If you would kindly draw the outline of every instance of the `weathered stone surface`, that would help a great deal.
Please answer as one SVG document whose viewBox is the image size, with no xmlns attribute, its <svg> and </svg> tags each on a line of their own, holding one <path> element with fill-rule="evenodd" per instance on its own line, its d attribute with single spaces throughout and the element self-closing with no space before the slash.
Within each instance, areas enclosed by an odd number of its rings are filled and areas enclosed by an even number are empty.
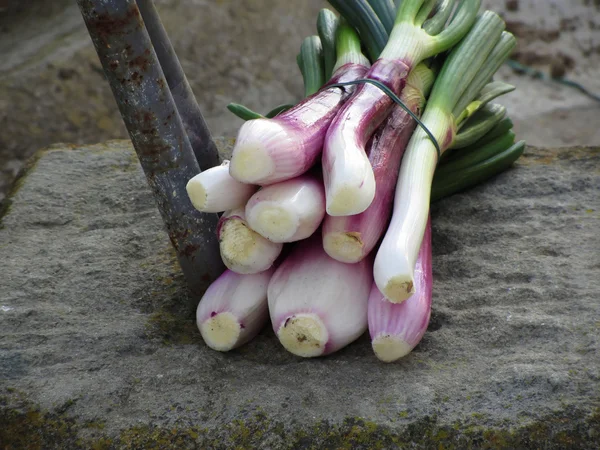
<svg viewBox="0 0 600 450">
<path fill-rule="evenodd" d="M 600 328 L 599 150 L 580 148 L 552 150 L 530 148 L 515 168 L 484 185 L 434 205 L 434 312 L 428 333 L 414 352 L 399 364 L 383 365 L 376 360 L 365 337 L 331 357 L 303 361 L 285 352 L 268 329 L 246 347 L 226 355 L 208 350 L 194 326 L 195 300 L 189 298 L 145 181 L 128 143 L 120 141 L 81 148 L 57 147 L 41 153 L 15 191 L 0 226 L 0 445 L 5 448 L 346 448 L 484 448 L 593 448 L 600 439 L 600 410 L 598 337 Z"/>
</svg>

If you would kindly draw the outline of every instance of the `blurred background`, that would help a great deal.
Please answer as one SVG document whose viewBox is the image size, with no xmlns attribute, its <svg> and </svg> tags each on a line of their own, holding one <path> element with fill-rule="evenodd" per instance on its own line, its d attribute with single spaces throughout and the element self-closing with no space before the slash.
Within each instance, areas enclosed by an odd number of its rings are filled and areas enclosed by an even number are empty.
<svg viewBox="0 0 600 450">
<path fill-rule="evenodd" d="M 0 202 L 26 159 L 39 149 L 55 143 L 83 144 L 128 137 L 126 131 L 74 0 L 0 0 Z M 302 97 L 302 82 L 295 60 L 303 37 L 316 33 L 316 14 L 327 3 L 316 0 L 154 0 L 213 135 L 235 136 L 241 122 L 225 108 L 232 100 L 263 113 L 280 103 L 293 103 Z M 563 76 L 581 84 L 596 94 L 600 94 L 600 0 L 483 0 L 484 6 L 501 14 L 520 43 L 512 58 L 557 77 Z M 506 66 L 499 73 L 499 78 L 517 86 L 517 90 L 502 99 L 514 121 L 518 139 L 526 139 L 530 145 L 549 146 L 600 145 L 600 103 L 572 88 L 518 74 Z"/>
</svg>

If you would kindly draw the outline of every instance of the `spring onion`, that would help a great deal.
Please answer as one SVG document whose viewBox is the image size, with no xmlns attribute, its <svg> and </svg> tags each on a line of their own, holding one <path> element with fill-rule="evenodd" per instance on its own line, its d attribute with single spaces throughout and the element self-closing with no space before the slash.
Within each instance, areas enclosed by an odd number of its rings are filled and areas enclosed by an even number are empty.
<svg viewBox="0 0 600 450">
<path fill-rule="evenodd" d="M 323 246 L 330 257 L 348 263 L 358 262 L 368 255 L 383 235 L 391 214 L 394 193 L 402 156 L 415 127 L 416 123 L 404 109 L 397 107 L 384 124 L 376 133 L 368 146 L 369 158 L 376 180 L 376 192 L 373 202 L 363 213 L 350 216 L 326 216 L 323 226 Z M 411 73 L 400 98 L 418 117 L 425 103 L 425 96 L 429 93 L 435 74 L 424 64 L 419 64 Z"/>
<path fill-rule="evenodd" d="M 417 129 L 413 134 L 403 159 L 395 194 L 393 215 L 388 230 L 375 258 L 374 277 L 378 288 L 392 302 L 402 302 L 414 294 L 414 268 L 427 220 L 429 208 L 431 185 L 438 157 L 433 143 L 421 129 Z M 453 111 L 459 101 L 469 108 L 472 98 L 467 98 L 463 94 L 470 91 L 469 86 L 479 73 L 487 71 L 486 63 L 491 64 L 497 69 L 501 63 L 494 52 L 496 45 L 506 46 L 503 32 L 505 24 L 497 14 L 487 11 L 478 17 L 476 23 L 459 45 L 451 51 L 436 80 L 422 118 L 423 122 L 433 134 L 444 152 L 453 141 L 461 118 L 469 116 L 460 111 L 456 116 Z M 472 96 L 477 96 L 479 92 L 472 92 Z"/>
<path fill-rule="evenodd" d="M 329 257 L 322 248 L 320 236 L 316 233 L 309 239 L 296 244 L 290 255 L 283 261 L 271 279 L 268 289 L 268 303 L 272 325 L 279 340 L 286 350 L 296 355 L 304 357 L 315 357 L 335 352 L 358 338 L 367 329 L 367 302 L 372 280 L 372 262 L 370 257 L 356 264 L 344 264 Z"/>
<path fill-rule="evenodd" d="M 210 168 L 197 175 L 187 182 L 186 189 L 189 197 L 194 207 L 200 211 L 213 213 L 217 212 L 221 212 L 243 206 L 258 188 L 250 184 L 241 183 L 233 178 L 229 173 L 229 161 L 225 160 L 221 165 Z"/>
<path fill-rule="evenodd" d="M 261 272 L 270 268 L 282 251 L 283 244 L 271 242 L 250 228 L 246 221 L 244 208 L 238 208 L 225 212 L 220 218 L 217 229 L 221 256 L 224 263 L 227 268 L 239 274 L 251 274 Z"/>
<path fill-rule="evenodd" d="M 366 84 L 360 86 L 332 121 L 325 138 L 322 160 L 327 204 L 327 213 L 333 216 L 354 215 L 365 211 L 374 199 L 376 187 L 374 174 L 365 151 L 365 146 L 373 133 L 388 116 L 395 105 L 389 96 L 377 87 Z M 466 0 L 461 3 L 455 16 L 446 29 L 432 36 L 421 27 L 427 16 L 418 14 L 421 7 L 428 8 L 428 2 L 423 6 L 424 0 L 404 0 L 399 7 L 393 30 L 387 43 L 380 56 L 367 73 L 366 77 L 381 82 L 399 96 L 411 70 L 420 62 L 452 47 L 466 34 L 475 20 L 479 5 L 479 0 Z"/>
<path fill-rule="evenodd" d="M 251 184 L 266 185 L 296 177 L 307 171 L 317 160 L 321 152 L 326 131 L 339 109 L 353 91 L 352 89 L 344 90 L 325 86 L 318 92 L 293 107 L 271 119 L 261 118 L 245 122 L 241 127 L 233 150 L 230 167 L 230 174 L 239 181 Z M 369 63 L 360 51 L 360 41 L 357 34 L 348 26 L 338 26 L 336 43 L 337 61 L 334 73 L 329 83 L 347 82 L 362 78 L 367 71 Z"/>
<path fill-rule="evenodd" d="M 273 267 L 260 273 L 244 275 L 227 270 L 216 280 L 209 287 L 203 296 L 197 308 L 196 315 L 197 325 L 206 344 L 211 348 L 218 351 L 229 351 L 246 343 L 256 336 L 268 321 L 267 292 L 268 284 L 276 268 Z"/>
<path fill-rule="evenodd" d="M 524 141 L 517 142 L 505 107 L 490 102 L 515 88 L 493 78 L 513 49 L 516 41 L 498 15 L 488 11 L 478 14 L 480 0 L 328 0 L 342 17 L 322 8 L 317 19 L 317 34 L 304 39 L 296 60 L 302 74 L 306 97 L 298 104 L 278 107 L 264 115 L 233 103 L 227 108 L 247 122 L 241 126 L 230 163 L 208 170 L 188 181 L 188 195 L 198 210 L 225 211 L 217 227 L 222 259 L 228 269 L 206 292 L 197 310 L 197 325 L 207 345 L 216 350 L 229 351 L 252 339 L 270 317 L 276 336 L 284 348 L 301 358 L 328 355 L 356 340 L 368 327 L 374 352 L 381 361 L 392 362 L 407 355 L 425 334 L 431 313 L 432 292 L 430 203 L 481 183 L 508 168 L 524 152 Z M 372 67 L 361 51 L 361 44 L 374 63 Z"/>
<path fill-rule="evenodd" d="M 429 218 L 420 248 L 415 268 L 415 293 L 403 303 L 390 303 L 373 282 L 368 303 L 368 325 L 373 349 L 377 357 L 384 362 L 392 362 L 408 354 L 421 340 L 427 329 L 431 313 L 432 293 L 432 275 L 431 222 Z"/>
<path fill-rule="evenodd" d="M 293 179 L 270 185 L 256 192 L 249 200 L 246 205 L 245 213 L 247 221 L 251 228 L 272 242 L 293 242 L 307 238 L 315 232 L 323 220 L 325 213 L 325 200 L 323 184 L 321 178 L 311 174 L 305 174 Z"/>
</svg>

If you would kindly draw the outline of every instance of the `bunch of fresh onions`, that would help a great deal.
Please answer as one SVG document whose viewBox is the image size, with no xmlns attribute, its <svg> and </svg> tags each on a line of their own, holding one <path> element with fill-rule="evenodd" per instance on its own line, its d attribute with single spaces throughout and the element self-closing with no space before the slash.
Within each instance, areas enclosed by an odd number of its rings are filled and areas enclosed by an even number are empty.
<svg viewBox="0 0 600 450">
<path fill-rule="evenodd" d="M 342 17 L 324 8 L 317 19 L 318 34 L 304 39 L 297 60 L 304 80 L 306 99 L 295 105 L 283 105 L 264 116 L 234 103 L 228 108 L 246 121 L 240 129 L 230 161 L 201 173 L 188 181 L 187 190 L 192 204 L 202 212 L 223 212 L 217 231 L 226 271 L 209 287 L 197 308 L 197 324 L 206 344 L 218 351 L 229 351 L 251 340 L 270 320 L 275 334 L 286 350 L 303 357 L 327 355 L 344 347 L 369 330 L 375 355 L 384 362 L 394 361 L 408 354 L 419 342 L 426 331 L 431 313 L 432 293 L 430 202 L 473 186 L 508 168 L 523 152 L 524 142 L 517 143 L 504 107 L 489 102 L 514 88 L 491 79 L 515 46 L 515 38 L 504 30 L 503 20 L 492 11 L 479 12 L 480 0 L 402 0 L 396 8 L 390 0 L 329 1 Z M 359 80 L 374 80 L 378 85 Z M 363 44 L 369 57 L 362 54 Z"/>
</svg>

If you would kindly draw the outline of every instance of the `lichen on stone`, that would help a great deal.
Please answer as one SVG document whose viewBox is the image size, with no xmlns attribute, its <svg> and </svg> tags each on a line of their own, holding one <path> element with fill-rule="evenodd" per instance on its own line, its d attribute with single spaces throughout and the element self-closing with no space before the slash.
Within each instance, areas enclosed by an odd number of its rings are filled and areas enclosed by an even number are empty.
<svg viewBox="0 0 600 450">
<path fill-rule="evenodd" d="M 201 425 L 186 427 L 163 427 L 146 424 L 127 427 L 114 434 L 108 433 L 103 421 L 80 421 L 66 411 L 56 412 L 44 411 L 27 401 L 24 393 L 6 388 L 0 398 L 0 441 L 5 449 L 151 449 L 181 449 L 210 448 L 215 450 L 232 448 L 243 449 L 270 447 L 284 449 L 318 449 L 329 448 L 355 450 L 401 448 L 458 450 L 463 449 L 534 449 L 541 448 L 562 450 L 592 448 L 600 435 L 600 407 L 590 414 L 575 409 L 560 411 L 516 429 L 496 426 L 474 425 L 470 419 L 450 425 L 441 424 L 436 417 L 425 417 L 394 429 L 357 417 L 348 417 L 341 423 L 320 420 L 307 424 L 286 425 L 262 412 L 257 412 L 244 419 L 236 419 L 226 425 L 209 428 Z"/>
</svg>

